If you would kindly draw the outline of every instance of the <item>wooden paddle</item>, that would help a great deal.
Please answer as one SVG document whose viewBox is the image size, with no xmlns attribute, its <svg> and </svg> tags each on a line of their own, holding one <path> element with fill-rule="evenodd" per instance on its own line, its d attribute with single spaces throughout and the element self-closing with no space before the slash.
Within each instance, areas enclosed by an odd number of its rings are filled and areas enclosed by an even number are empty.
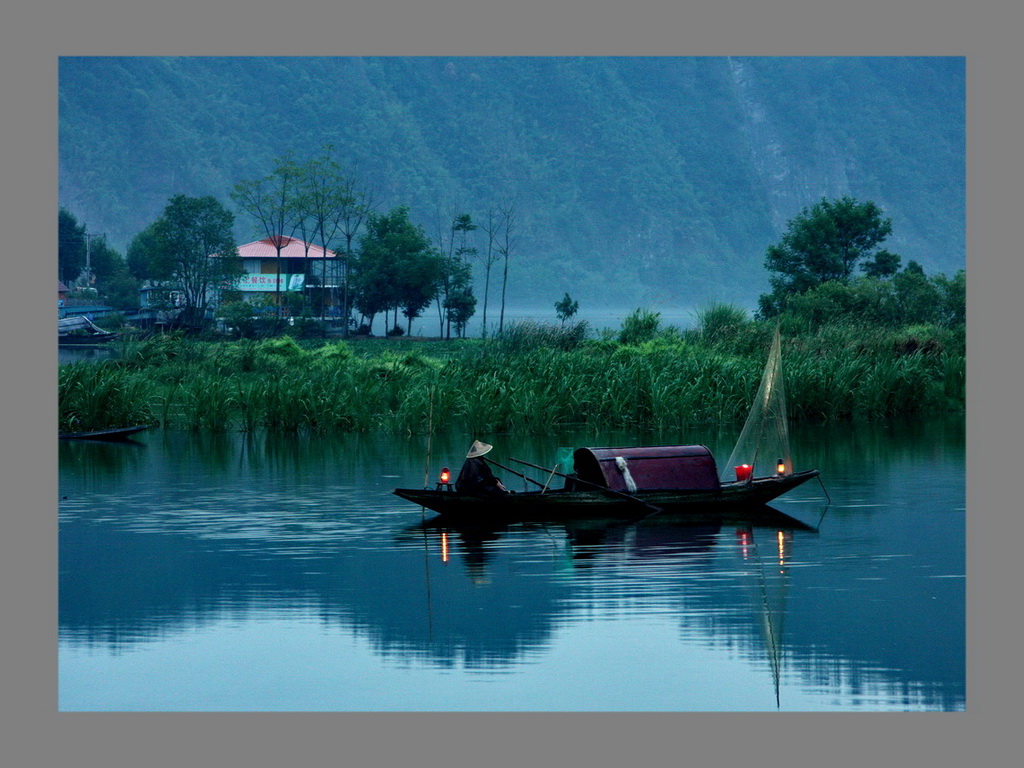
<svg viewBox="0 0 1024 768">
<path fill-rule="evenodd" d="M 481 456 L 485 461 L 501 469 L 519 477 L 525 480 L 533 483 L 539 487 L 543 488 L 547 487 L 538 481 L 501 464 L 485 456 Z"/>
<path fill-rule="evenodd" d="M 553 474 L 573 481 L 634 502 L 652 510 L 652 514 L 659 513 L 664 509 L 648 503 L 640 499 L 635 496 L 575 477 L 571 477 L 567 475 L 521 460 L 509 456 L 509 460 L 536 469 L 544 471 L 549 471 Z"/>
</svg>

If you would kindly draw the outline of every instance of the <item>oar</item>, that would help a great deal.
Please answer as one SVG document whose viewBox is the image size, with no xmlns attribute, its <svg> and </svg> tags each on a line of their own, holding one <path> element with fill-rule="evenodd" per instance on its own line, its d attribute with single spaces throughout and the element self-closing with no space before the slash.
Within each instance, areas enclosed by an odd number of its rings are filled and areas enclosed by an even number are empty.
<svg viewBox="0 0 1024 768">
<path fill-rule="evenodd" d="M 664 509 L 648 503 L 640 499 L 635 496 L 575 477 L 571 477 L 567 475 L 521 460 L 509 456 L 509 460 L 518 463 L 543 471 L 551 471 L 552 474 L 583 484 L 613 495 L 632 501 L 650 509 L 654 513 L 660 513 Z"/>
<path fill-rule="evenodd" d="M 542 488 L 546 487 L 543 484 L 536 480 L 503 465 L 485 456 L 482 457 L 487 462 L 501 469 L 535 484 Z"/>
<path fill-rule="evenodd" d="M 542 488 L 542 493 L 546 492 L 548 486 L 555 475 L 555 472 L 560 464 L 556 463 L 554 468 L 551 470 L 551 474 L 548 477 L 547 481 L 546 481 L 543 490 Z"/>
</svg>

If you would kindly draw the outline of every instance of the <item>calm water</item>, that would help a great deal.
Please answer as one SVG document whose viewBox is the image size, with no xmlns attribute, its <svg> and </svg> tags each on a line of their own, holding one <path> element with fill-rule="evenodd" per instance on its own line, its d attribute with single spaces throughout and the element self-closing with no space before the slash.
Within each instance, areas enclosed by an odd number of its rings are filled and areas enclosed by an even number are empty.
<svg viewBox="0 0 1024 768">
<path fill-rule="evenodd" d="M 633 527 L 526 525 L 493 530 L 451 530 L 423 525 L 424 513 L 388 493 L 394 487 L 424 484 L 426 438 L 205 436 L 154 429 L 127 445 L 67 442 L 60 444 L 59 693 L 61 710 L 641 711 L 800 710 L 960 710 L 965 708 L 965 512 L 963 423 L 801 428 L 793 434 L 797 468 L 820 467 L 832 504 L 826 507 L 821 485 L 811 483 L 772 505 L 818 531 L 734 524 L 670 525 L 656 517 Z M 568 435 L 533 440 L 486 435 L 499 462 L 511 456 L 551 466 L 559 446 L 703 442 L 724 458 L 734 434 Z M 430 483 L 443 462 L 456 470 L 470 437 L 433 438 Z"/>
</svg>

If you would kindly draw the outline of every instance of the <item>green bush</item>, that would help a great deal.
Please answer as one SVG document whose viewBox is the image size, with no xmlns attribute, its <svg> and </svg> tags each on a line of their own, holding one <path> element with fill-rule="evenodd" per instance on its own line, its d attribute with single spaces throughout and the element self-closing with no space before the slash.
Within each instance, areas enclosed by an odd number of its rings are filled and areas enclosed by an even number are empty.
<svg viewBox="0 0 1024 768">
<path fill-rule="evenodd" d="M 570 350 L 577 348 L 585 341 L 589 334 L 589 324 L 585 321 L 557 325 L 526 320 L 510 323 L 498 339 L 498 348 L 505 352 L 516 352 L 539 348 L 548 348 Z"/>
<path fill-rule="evenodd" d="M 657 335 L 660 325 L 660 313 L 638 308 L 625 318 L 619 337 L 620 344 L 638 344 L 652 339 Z"/>
<path fill-rule="evenodd" d="M 696 325 L 701 337 L 706 343 L 713 344 L 734 339 L 750 324 L 746 310 L 733 304 L 718 302 L 713 302 L 696 310 Z"/>
</svg>

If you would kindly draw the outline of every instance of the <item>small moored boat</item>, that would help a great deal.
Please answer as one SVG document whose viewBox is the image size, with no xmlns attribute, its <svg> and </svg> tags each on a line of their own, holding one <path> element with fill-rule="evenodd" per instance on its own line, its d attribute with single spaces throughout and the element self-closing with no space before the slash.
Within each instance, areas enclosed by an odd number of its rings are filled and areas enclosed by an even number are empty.
<svg viewBox="0 0 1024 768">
<path fill-rule="evenodd" d="M 98 326 L 85 316 L 73 316 L 58 319 L 58 342 L 60 346 L 71 345 L 81 345 L 102 343 L 115 339 L 119 335 L 115 332 L 108 331 Z"/>
<path fill-rule="evenodd" d="M 117 441 L 126 440 L 131 436 L 148 428 L 148 425 L 136 425 L 132 426 L 91 431 L 66 433 L 60 433 L 59 438 L 63 440 L 71 439 L 88 440 Z"/>
</svg>

